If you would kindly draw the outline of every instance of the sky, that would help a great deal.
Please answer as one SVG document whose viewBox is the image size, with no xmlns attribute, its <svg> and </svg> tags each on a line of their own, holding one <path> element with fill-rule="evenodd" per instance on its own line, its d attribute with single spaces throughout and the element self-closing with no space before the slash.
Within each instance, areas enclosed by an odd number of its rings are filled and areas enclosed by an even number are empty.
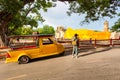
<svg viewBox="0 0 120 80">
<path fill-rule="evenodd" d="M 66 12 L 68 9 L 68 7 L 69 5 L 63 2 L 61 2 L 57 1 L 57 3 L 56 7 L 50 8 L 49 8 L 47 12 L 40 11 L 41 14 L 45 20 L 45 22 L 41 23 L 40 21 L 39 23 L 39 27 L 43 27 L 43 25 L 48 25 L 52 26 L 56 29 L 57 26 L 62 26 L 67 29 L 69 27 L 73 28 L 74 29 L 87 29 L 94 30 L 103 31 L 104 26 L 104 22 L 106 19 L 109 23 L 109 28 L 111 28 L 118 19 L 118 17 L 112 18 L 113 19 L 108 18 L 100 19 L 99 21 L 91 22 L 87 24 L 80 25 L 80 23 L 83 19 L 84 21 L 84 15 L 73 14 L 70 16 L 68 16 Z"/>
</svg>

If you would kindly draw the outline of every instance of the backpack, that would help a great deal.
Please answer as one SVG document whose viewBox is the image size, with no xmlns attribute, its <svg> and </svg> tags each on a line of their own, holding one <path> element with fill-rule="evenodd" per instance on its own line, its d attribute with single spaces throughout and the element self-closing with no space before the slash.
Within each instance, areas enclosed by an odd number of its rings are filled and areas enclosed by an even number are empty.
<svg viewBox="0 0 120 80">
<path fill-rule="evenodd" d="M 72 43 L 72 45 L 77 45 L 77 44 L 76 40 L 73 40 Z"/>
</svg>

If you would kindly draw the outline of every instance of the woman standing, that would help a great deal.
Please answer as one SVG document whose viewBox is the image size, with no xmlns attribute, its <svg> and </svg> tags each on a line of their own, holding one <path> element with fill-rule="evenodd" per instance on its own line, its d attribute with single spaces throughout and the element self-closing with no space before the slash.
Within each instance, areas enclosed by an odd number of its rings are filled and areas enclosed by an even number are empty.
<svg viewBox="0 0 120 80">
<path fill-rule="evenodd" d="M 73 59 L 74 57 L 78 58 L 78 53 L 79 41 L 78 34 L 75 34 L 72 40 L 73 49 L 72 54 Z"/>
</svg>

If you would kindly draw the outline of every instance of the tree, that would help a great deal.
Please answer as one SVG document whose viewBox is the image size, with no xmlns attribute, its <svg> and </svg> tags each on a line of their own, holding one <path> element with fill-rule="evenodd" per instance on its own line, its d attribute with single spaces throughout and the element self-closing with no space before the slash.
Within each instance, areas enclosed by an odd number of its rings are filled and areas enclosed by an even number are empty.
<svg viewBox="0 0 120 80">
<path fill-rule="evenodd" d="M 39 11 L 39 10 L 43 9 L 41 10 L 47 11 L 47 8 L 52 7 L 52 3 L 50 1 L 42 0 L 0 0 L 0 34 L 3 42 L 5 42 L 5 36 L 11 35 L 12 32 L 16 30 L 15 29 L 22 27 L 24 26 L 22 25 L 31 25 L 31 27 L 36 27 L 38 26 L 37 22 L 39 21 L 43 22 L 44 20 L 41 15 Z"/>
<path fill-rule="evenodd" d="M 41 35 L 43 32 L 43 28 L 38 28 L 37 27 L 36 32 L 39 32 Z"/>
<path fill-rule="evenodd" d="M 33 31 L 30 27 L 23 27 L 21 33 L 21 35 L 32 35 Z"/>
<path fill-rule="evenodd" d="M 41 34 L 55 34 L 55 31 L 53 27 L 48 25 L 44 25 L 43 28 L 38 28 L 37 31 Z"/>
<path fill-rule="evenodd" d="M 74 13 L 81 15 L 81 14 L 85 14 L 86 15 L 84 21 L 83 19 L 83 24 L 85 22 L 89 23 L 91 21 L 95 21 L 101 19 L 99 18 L 108 17 L 113 18 L 114 16 L 120 14 L 118 13 L 118 9 L 120 6 L 120 0 L 73 0 L 75 1 L 71 1 L 69 2 L 70 6 L 67 12 L 69 16 L 70 15 Z M 65 0 L 61 0 L 63 1 Z"/>
<path fill-rule="evenodd" d="M 33 29 L 30 27 L 23 26 L 25 27 L 20 27 L 18 28 L 14 31 L 13 31 L 11 35 L 31 35 L 33 33 Z"/>
<path fill-rule="evenodd" d="M 41 33 L 46 34 L 54 34 L 54 32 L 55 32 L 53 27 L 52 26 L 44 25 L 43 28 L 43 32 Z"/>
<path fill-rule="evenodd" d="M 114 22 L 116 23 L 112 26 L 111 31 L 114 32 L 115 31 L 120 32 L 120 20 L 119 18 L 117 22 Z"/>
</svg>

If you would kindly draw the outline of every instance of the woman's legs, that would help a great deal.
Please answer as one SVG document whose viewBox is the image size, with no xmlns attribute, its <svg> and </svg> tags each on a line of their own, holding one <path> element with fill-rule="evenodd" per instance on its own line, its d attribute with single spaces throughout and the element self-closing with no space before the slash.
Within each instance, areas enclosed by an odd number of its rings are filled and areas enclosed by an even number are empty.
<svg viewBox="0 0 120 80">
<path fill-rule="evenodd" d="M 75 53 L 76 59 L 78 56 L 78 48 L 79 47 L 75 46 Z"/>
<path fill-rule="evenodd" d="M 74 54 L 77 59 L 78 53 L 78 47 L 77 46 L 73 46 L 72 56 L 74 57 Z"/>
</svg>

